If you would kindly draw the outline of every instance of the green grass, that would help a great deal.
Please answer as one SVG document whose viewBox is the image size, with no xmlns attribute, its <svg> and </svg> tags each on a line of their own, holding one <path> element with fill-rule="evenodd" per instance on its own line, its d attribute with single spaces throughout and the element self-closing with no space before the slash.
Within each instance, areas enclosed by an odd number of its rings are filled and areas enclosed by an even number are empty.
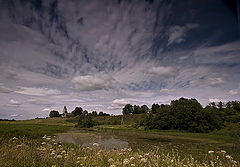
<svg viewBox="0 0 240 167">
<path fill-rule="evenodd" d="M 51 125 L 45 124 L 37 124 L 31 123 L 27 121 L 23 123 L 24 122 L 20 122 L 16 121 L 18 122 L 0 122 L 0 136 L 4 136 L 4 138 L 19 137 L 26 137 L 30 139 L 36 139 L 40 138 L 44 135 L 46 134 L 51 135 L 68 131 L 70 128 L 69 126 L 58 124 L 60 125 L 55 125 L 49 124 Z"/>
<path fill-rule="evenodd" d="M 126 126 L 116 125 L 106 125 L 110 122 L 114 122 L 114 119 L 118 119 L 121 117 L 94 117 L 103 124 L 92 128 L 95 131 L 87 131 L 87 133 L 94 137 L 94 135 L 111 136 L 117 136 L 118 138 L 128 142 L 134 150 L 129 152 L 118 150 L 104 150 L 100 148 L 96 149 L 85 149 L 76 145 L 64 143 L 59 147 L 55 145 L 53 141 L 46 141 L 47 145 L 40 145 L 45 140 L 41 138 L 46 134 L 52 136 L 61 133 L 69 134 L 74 133 L 79 133 L 89 140 L 85 133 L 80 131 L 73 126 L 77 123 L 77 118 L 64 118 L 42 119 L 8 122 L 0 122 L 0 166 L 49 166 L 53 165 L 71 167 L 82 165 L 85 166 L 108 166 L 112 165 L 119 166 L 123 166 L 124 159 L 130 159 L 130 157 L 136 157 L 131 163 L 124 166 L 130 166 L 132 162 L 136 166 L 163 166 L 182 167 L 186 165 L 189 167 L 202 167 L 204 162 L 207 167 L 211 166 L 211 162 L 216 162 L 215 166 L 224 167 L 234 166 L 233 160 L 240 161 L 240 150 L 239 139 L 231 135 L 228 128 L 222 130 L 206 134 L 182 132 L 176 131 L 146 130 L 133 128 L 133 122 L 130 116 L 125 119 Z M 67 158 L 59 159 L 55 156 L 50 155 L 53 150 L 57 153 Z M 226 150 L 227 154 L 231 155 L 234 159 L 226 159 L 224 155 L 219 151 Z M 137 157 L 140 155 L 147 159 L 146 165 Z M 215 150 L 214 156 L 208 154 L 208 150 Z M 19 138 L 16 142 L 9 140 L 15 136 Z M 62 150 L 66 150 L 68 154 L 61 154 Z M 85 157 L 87 158 L 78 160 L 77 157 Z M 114 161 L 110 163 L 108 160 L 112 158 Z M 140 119 L 140 116 L 132 118 L 134 119 Z M 234 165 L 238 167 L 239 163 Z M 154 152 L 149 154 L 149 152 Z"/>
</svg>

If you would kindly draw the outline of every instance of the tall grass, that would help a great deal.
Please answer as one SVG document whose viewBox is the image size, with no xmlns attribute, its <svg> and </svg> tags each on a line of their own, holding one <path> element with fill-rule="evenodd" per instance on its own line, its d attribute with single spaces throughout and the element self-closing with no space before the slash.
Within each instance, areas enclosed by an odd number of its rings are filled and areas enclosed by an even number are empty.
<svg viewBox="0 0 240 167">
<path fill-rule="evenodd" d="M 207 153 L 205 159 L 200 162 L 189 156 L 182 159 L 177 153 L 173 152 L 166 154 L 157 149 L 150 151 L 151 152 L 134 151 L 130 148 L 127 148 L 119 150 L 107 150 L 101 149 L 97 143 L 94 143 L 92 147 L 85 148 L 75 145 L 63 144 L 55 141 L 55 137 L 47 136 L 43 136 L 43 140 L 34 140 L 23 138 L 17 138 L 15 137 L 9 140 L 5 140 L 3 145 L 2 143 L 0 147 L 0 166 L 3 167 L 42 167 L 75 167 L 79 166 L 90 167 L 96 166 L 97 167 L 119 167 L 123 166 L 128 167 L 199 167 L 240 167 L 240 164 L 237 162 L 223 150 L 218 152 L 210 151 Z"/>
</svg>

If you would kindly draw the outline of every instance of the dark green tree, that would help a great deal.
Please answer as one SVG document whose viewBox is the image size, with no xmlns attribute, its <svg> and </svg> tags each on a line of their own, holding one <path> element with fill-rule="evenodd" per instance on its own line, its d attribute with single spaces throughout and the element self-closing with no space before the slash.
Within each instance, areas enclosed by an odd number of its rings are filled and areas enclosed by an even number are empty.
<svg viewBox="0 0 240 167">
<path fill-rule="evenodd" d="M 83 114 L 83 109 L 80 107 L 76 107 L 72 112 L 73 117 L 74 116 L 78 116 Z"/>
<path fill-rule="evenodd" d="M 126 115 L 134 113 L 133 112 L 133 106 L 130 104 L 126 104 L 123 109 L 122 111 L 123 115 Z"/>
<path fill-rule="evenodd" d="M 49 115 L 51 118 L 55 117 L 59 117 L 60 115 L 58 111 L 53 110 L 51 111 L 50 111 Z"/>
<path fill-rule="evenodd" d="M 152 104 L 151 111 L 151 113 L 156 114 L 159 108 L 160 108 L 159 104 Z"/>
<path fill-rule="evenodd" d="M 149 109 L 147 105 L 142 105 L 141 108 L 141 113 L 148 113 L 149 111 Z"/>
<path fill-rule="evenodd" d="M 133 114 L 140 114 L 141 113 L 141 109 L 138 105 L 134 105 L 133 108 Z"/>
<path fill-rule="evenodd" d="M 97 116 L 97 112 L 96 111 L 92 111 L 92 116 Z"/>
<path fill-rule="evenodd" d="M 98 115 L 100 116 L 104 116 L 104 114 L 101 110 L 101 113 L 100 111 Z"/>
</svg>

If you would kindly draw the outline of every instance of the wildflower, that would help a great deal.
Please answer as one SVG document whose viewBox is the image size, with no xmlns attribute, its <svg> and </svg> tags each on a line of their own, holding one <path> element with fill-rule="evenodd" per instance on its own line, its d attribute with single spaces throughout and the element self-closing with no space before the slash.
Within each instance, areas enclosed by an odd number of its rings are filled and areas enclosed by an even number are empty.
<svg viewBox="0 0 240 167">
<path fill-rule="evenodd" d="M 207 154 L 211 154 L 215 152 L 211 150 L 207 152 L 209 153 Z"/>
<path fill-rule="evenodd" d="M 81 161 L 76 161 L 77 164 L 81 163 L 79 162 Z"/>
<path fill-rule="evenodd" d="M 109 163 L 114 161 L 111 157 L 108 161 Z"/>
<path fill-rule="evenodd" d="M 16 146 L 17 148 L 22 147 L 22 144 Z"/>
<path fill-rule="evenodd" d="M 131 162 L 127 159 L 124 159 L 123 161 L 123 165 L 126 165 L 130 163 Z"/>
<path fill-rule="evenodd" d="M 130 148 L 126 149 L 130 152 L 133 150 Z"/>
<path fill-rule="evenodd" d="M 59 143 L 54 143 L 54 145 L 57 145 Z"/>
<path fill-rule="evenodd" d="M 17 137 L 13 137 L 12 140 L 17 140 L 18 138 Z"/>
<path fill-rule="evenodd" d="M 138 155 L 138 158 L 142 158 L 143 156 L 142 155 Z"/>
<path fill-rule="evenodd" d="M 98 147 L 100 145 L 97 143 L 93 143 L 93 146 Z"/>
<path fill-rule="evenodd" d="M 58 167 L 56 165 L 52 165 L 51 167 Z"/>
<path fill-rule="evenodd" d="M 131 164 L 132 167 L 135 167 L 135 164 Z"/>
<path fill-rule="evenodd" d="M 62 154 L 66 154 L 66 151 L 64 150 L 60 153 Z"/>
<path fill-rule="evenodd" d="M 232 159 L 233 158 L 229 155 L 224 156 L 228 159 Z"/>
<path fill-rule="evenodd" d="M 54 138 L 53 140 L 52 138 L 52 142 L 55 142 Z"/>
<path fill-rule="evenodd" d="M 134 157 L 130 157 L 130 161 L 134 160 L 135 158 Z"/>
<path fill-rule="evenodd" d="M 54 156 L 55 154 L 55 152 L 51 152 L 51 154 L 49 155 Z"/>
<path fill-rule="evenodd" d="M 78 157 L 77 156 L 77 160 L 80 160 L 82 158 Z"/>
<path fill-rule="evenodd" d="M 41 138 L 46 139 L 47 136 L 45 135 Z"/>
<path fill-rule="evenodd" d="M 45 142 L 40 143 L 43 145 L 44 145 L 47 143 Z"/>
<path fill-rule="evenodd" d="M 225 150 L 221 150 L 221 153 L 225 154 L 227 152 Z"/>
<path fill-rule="evenodd" d="M 58 147 L 63 147 L 60 145 L 58 145 Z"/>
<path fill-rule="evenodd" d="M 39 150 L 44 151 L 46 151 L 46 149 L 47 148 L 43 147 Z"/>
<path fill-rule="evenodd" d="M 150 154 L 151 153 L 146 153 L 145 156 L 149 156 Z"/>
<path fill-rule="evenodd" d="M 148 161 L 144 158 L 143 158 L 139 161 L 145 163 Z"/>
<path fill-rule="evenodd" d="M 51 138 L 46 138 L 46 140 L 51 140 Z"/>
<path fill-rule="evenodd" d="M 116 167 L 116 165 L 111 165 L 108 167 Z"/>
<path fill-rule="evenodd" d="M 60 158 L 58 159 L 62 158 L 62 155 L 57 155 L 57 158 Z"/>
</svg>

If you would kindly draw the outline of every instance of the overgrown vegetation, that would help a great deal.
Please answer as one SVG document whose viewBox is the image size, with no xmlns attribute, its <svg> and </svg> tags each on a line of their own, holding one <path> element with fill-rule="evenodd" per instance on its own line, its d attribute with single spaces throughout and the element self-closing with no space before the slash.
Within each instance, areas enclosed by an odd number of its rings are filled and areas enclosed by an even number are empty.
<svg viewBox="0 0 240 167">
<path fill-rule="evenodd" d="M 175 100 L 171 101 L 170 105 L 164 104 L 158 105 L 160 104 L 153 104 L 150 110 L 146 105 L 140 107 L 135 105 L 133 106 L 129 104 L 125 105 L 123 109 L 123 115 L 136 114 L 145 114 L 142 120 L 138 122 L 138 126 L 143 126 L 148 129 L 156 129 L 167 130 L 171 129 L 182 130 L 192 132 L 202 132 L 200 133 L 210 132 L 214 130 L 222 129 L 228 123 L 235 123 L 240 122 L 240 102 L 236 101 L 229 102 L 225 104 L 221 102 L 217 104 L 213 103 L 210 104 L 204 108 L 202 106 L 196 99 L 192 99 L 180 98 L 179 100 Z"/>
</svg>

